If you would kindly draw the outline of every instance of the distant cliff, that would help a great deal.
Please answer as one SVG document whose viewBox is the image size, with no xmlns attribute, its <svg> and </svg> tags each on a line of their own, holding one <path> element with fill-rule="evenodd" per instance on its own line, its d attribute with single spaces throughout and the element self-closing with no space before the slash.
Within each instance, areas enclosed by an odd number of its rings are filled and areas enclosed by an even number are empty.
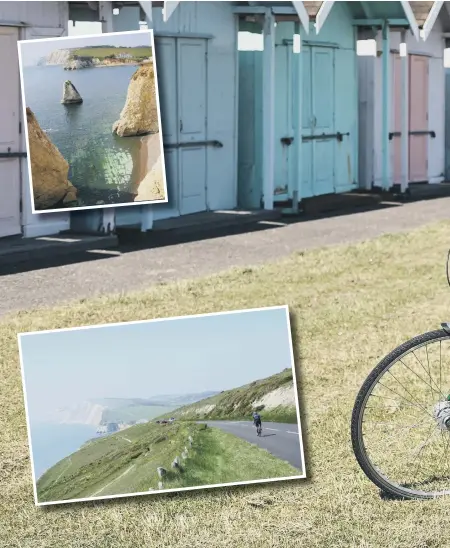
<svg viewBox="0 0 450 548">
<path fill-rule="evenodd" d="M 62 49 L 64 50 L 58 50 L 54 52 L 53 52 L 46 57 L 46 65 L 64 65 L 69 59 L 71 55 L 71 50 L 67 49 Z"/>
<path fill-rule="evenodd" d="M 55 418 L 56 422 L 63 424 L 85 424 L 97 426 L 100 425 L 105 407 L 99 404 L 93 403 L 87 401 L 70 408 L 65 408 L 58 410 L 58 414 Z"/>
</svg>

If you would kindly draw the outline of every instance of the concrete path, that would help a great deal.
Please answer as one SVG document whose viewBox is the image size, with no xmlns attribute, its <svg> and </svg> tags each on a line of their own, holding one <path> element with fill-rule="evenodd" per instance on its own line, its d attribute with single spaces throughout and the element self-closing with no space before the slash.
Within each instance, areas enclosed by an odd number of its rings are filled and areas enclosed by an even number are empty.
<svg viewBox="0 0 450 548">
<path fill-rule="evenodd" d="M 266 230 L 245 233 L 150 249 L 139 250 L 115 255 L 104 259 L 0 276 L 0 316 L 12 311 L 48 306 L 97 295 L 132 291 L 148 287 L 155 283 L 194 278 L 216 273 L 237 266 L 247 266 L 263 264 L 279 259 L 293 252 L 323 246 L 360 241 L 388 233 L 407 231 L 440 220 L 450 220 L 450 198 L 438 199 L 388 207 L 376 210 L 270 227 Z"/>
<path fill-rule="evenodd" d="M 302 464 L 299 435 L 297 424 L 286 424 L 266 422 L 262 422 L 262 434 L 259 438 L 256 433 L 256 429 L 251 421 L 204 421 L 210 427 L 219 428 L 224 431 L 232 434 L 269 451 L 273 455 L 287 462 L 302 472 Z"/>
</svg>

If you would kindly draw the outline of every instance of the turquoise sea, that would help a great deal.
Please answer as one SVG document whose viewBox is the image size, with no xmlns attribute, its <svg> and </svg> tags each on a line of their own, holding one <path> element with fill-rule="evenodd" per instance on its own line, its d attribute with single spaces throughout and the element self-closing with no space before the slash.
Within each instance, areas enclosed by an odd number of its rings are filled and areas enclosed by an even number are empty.
<svg viewBox="0 0 450 548">
<path fill-rule="evenodd" d="M 100 200 L 106 204 L 132 202 L 142 167 L 139 163 L 140 137 L 118 137 L 111 132 L 113 123 L 117 121 L 125 104 L 129 82 L 137 67 L 128 65 L 124 66 L 89 68 L 67 72 L 60 66 L 48 66 L 24 67 L 24 87 L 26 104 L 34 113 L 40 125 L 70 165 L 69 180 L 79 189 L 78 196 L 80 206 L 96 205 Z M 60 103 L 62 96 L 63 84 L 66 79 L 71 80 L 83 98 L 83 104 L 66 106 Z"/>
</svg>

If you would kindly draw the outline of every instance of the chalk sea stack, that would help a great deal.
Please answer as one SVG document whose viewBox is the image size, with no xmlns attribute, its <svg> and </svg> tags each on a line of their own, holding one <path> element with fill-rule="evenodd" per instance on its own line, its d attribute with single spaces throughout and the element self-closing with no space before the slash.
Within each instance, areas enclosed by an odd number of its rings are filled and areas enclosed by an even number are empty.
<svg viewBox="0 0 450 548">
<path fill-rule="evenodd" d="M 75 87 L 70 80 L 65 80 L 63 87 L 63 97 L 61 103 L 65 105 L 76 104 L 80 104 L 84 101 Z"/>
<path fill-rule="evenodd" d="M 151 133 L 155 133 L 159 131 L 158 122 L 158 118 L 155 88 L 153 63 L 149 63 L 139 67 L 132 77 L 128 89 L 126 101 L 125 105 L 120 115 L 120 119 L 113 124 L 112 132 L 121 137 L 143 135 Z"/>
<path fill-rule="evenodd" d="M 65 205 L 76 201 L 77 197 L 77 189 L 72 185 L 68 179 L 69 164 L 63 157 L 57 148 L 50 140 L 40 126 L 33 112 L 28 107 L 26 108 L 32 178 L 35 209 L 40 210 L 50 209 L 61 204 Z"/>
</svg>

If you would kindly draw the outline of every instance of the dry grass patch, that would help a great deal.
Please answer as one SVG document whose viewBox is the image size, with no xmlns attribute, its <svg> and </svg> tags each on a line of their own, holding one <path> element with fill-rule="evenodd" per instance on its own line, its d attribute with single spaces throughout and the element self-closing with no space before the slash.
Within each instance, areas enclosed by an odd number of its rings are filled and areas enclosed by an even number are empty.
<svg viewBox="0 0 450 548">
<path fill-rule="evenodd" d="M 147 546 L 170 547 L 289 547 L 304 546 L 430 548 L 447 545 L 450 503 L 447 499 L 433 502 L 385 502 L 359 469 L 351 451 L 349 431 L 350 414 L 357 389 L 380 357 L 411 336 L 437 327 L 450 316 L 450 293 L 445 280 L 445 259 L 450 240 L 448 233 L 450 223 L 442 223 L 409 233 L 383 237 L 363 243 L 301 253 L 274 264 L 250 270 L 236 269 L 226 274 L 196 281 L 155 287 L 146 292 L 114 298 L 101 298 L 51 310 L 20 313 L 5 319 L 0 325 L 1 367 L 0 461 L 1 519 L 0 546 L 31 548 L 56 547 L 98 548 Z M 311 480 L 276 485 L 243 487 L 192 494 L 156 496 L 114 502 L 94 503 L 39 510 L 33 506 L 31 480 L 16 337 L 16 332 L 43 329 L 277 305 L 288 303 L 295 318 L 293 326 L 307 455 L 307 470 Z"/>
</svg>

